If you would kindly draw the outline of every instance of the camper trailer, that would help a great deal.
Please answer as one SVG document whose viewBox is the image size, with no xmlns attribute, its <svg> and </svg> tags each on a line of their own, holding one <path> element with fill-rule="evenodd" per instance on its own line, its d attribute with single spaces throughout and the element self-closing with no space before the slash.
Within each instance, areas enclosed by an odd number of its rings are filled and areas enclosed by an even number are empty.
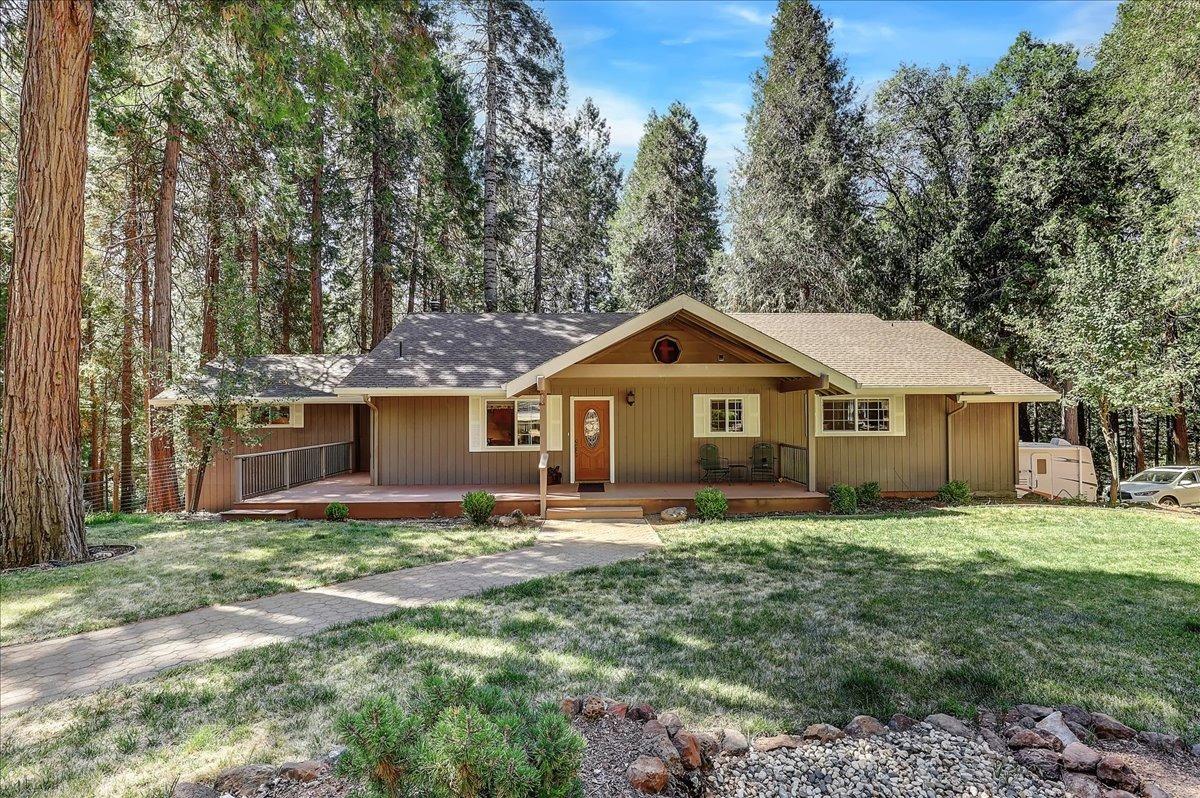
<svg viewBox="0 0 1200 798">
<path fill-rule="evenodd" d="M 1097 480 L 1090 449 L 1084 446 L 1074 445 L 1060 438 L 1054 438 L 1048 443 L 1034 443 L 1020 442 L 1019 447 L 1019 479 L 1017 487 L 1018 496 L 1033 494 L 1052 499 L 1081 498 L 1093 503 L 1097 498 Z"/>
</svg>

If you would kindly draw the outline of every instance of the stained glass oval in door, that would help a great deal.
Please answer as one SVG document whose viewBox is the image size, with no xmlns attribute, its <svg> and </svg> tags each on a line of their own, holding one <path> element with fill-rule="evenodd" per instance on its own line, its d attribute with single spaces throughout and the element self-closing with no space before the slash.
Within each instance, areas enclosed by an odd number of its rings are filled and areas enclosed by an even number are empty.
<svg viewBox="0 0 1200 798">
<path fill-rule="evenodd" d="M 598 413 L 594 408 L 587 410 L 583 420 L 583 430 L 586 446 L 590 449 L 595 449 L 599 444 L 601 432 L 601 425 Z"/>
</svg>

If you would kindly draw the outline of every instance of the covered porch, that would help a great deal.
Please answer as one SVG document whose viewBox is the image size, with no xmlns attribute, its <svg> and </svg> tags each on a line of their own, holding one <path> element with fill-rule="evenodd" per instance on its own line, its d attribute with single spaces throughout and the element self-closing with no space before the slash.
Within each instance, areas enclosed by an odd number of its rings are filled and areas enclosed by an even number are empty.
<svg viewBox="0 0 1200 798">
<path fill-rule="evenodd" d="M 234 506 L 239 510 L 293 510 L 298 518 L 321 519 L 327 504 L 337 501 L 347 505 L 352 519 L 445 518 L 460 516 L 460 497 L 469 490 L 485 489 L 497 497 L 497 515 L 520 509 L 531 516 L 540 513 L 539 484 L 474 485 L 466 484 L 423 485 L 372 485 L 369 473 L 356 472 L 341 474 L 245 499 Z M 694 511 L 692 497 L 704 484 L 697 482 L 666 482 L 662 483 L 606 483 L 601 492 L 579 492 L 579 485 L 567 483 L 546 486 L 547 511 L 590 509 L 593 515 L 602 518 L 606 508 L 639 507 L 644 514 L 656 513 L 667 507 L 683 505 Z M 810 491 L 805 485 L 786 481 L 750 483 L 738 482 L 718 485 L 729 499 L 730 513 L 788 513 L 822 511 L 829 506 L 825 494 Z"/>
</svg>

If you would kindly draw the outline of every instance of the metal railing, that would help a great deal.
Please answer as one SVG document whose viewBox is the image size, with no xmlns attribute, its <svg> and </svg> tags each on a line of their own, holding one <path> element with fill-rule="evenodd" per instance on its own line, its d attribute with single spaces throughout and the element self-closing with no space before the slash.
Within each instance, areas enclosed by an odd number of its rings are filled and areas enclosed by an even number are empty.
<svg viewBox="0 0 1200 798">
<path fill-rule="evenodd" d="M 234 457 L 235 498 L 239 501 L 272 492 L 320 480 L 330 476 L 352 471 L 353 457 L 353 443 L 348 441 L 241 455 Z"/>
<path fill-rule="evenodd" d="M 780 443 L 780 478 L 808 486 L 808 449 L 804 447 Z"/>
</svg>

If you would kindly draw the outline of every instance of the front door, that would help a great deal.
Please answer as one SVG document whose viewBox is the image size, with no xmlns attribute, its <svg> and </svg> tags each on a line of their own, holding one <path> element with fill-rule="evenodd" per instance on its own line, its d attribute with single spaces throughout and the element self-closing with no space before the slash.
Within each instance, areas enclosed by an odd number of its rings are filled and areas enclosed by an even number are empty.
<svg viewBox="0 0 1200 798">
<path fill-rule="evenodd" d="M 606 482 L 611 480 L 610 465 L 610 402 L 605 399 L 581 399 L 573 402 L 573 416 L 574 478 L 575 482 Z"/>
</svg>

